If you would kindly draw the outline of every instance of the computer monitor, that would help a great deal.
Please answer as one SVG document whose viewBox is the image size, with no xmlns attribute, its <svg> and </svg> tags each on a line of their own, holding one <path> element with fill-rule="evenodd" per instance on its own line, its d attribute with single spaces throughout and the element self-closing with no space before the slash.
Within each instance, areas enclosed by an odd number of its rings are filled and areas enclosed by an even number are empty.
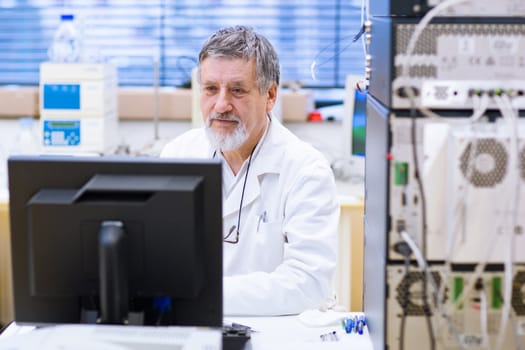
<svg viewBox="0 0 525 350">
<path fill-rule="evenodd" d="M 354 93 L 354 97 L 353 112 L 351 115 L 351 145 L 350 149 L 353 156 L 358 156 L 365 157 L 365 146 L 366 124 L 366 93 L 355 88 Z"/>
<path fill-rule="evenodd" d="M 136 315 L 145 310 L 145 318 L 137 317 L 135 324 L 153 324 L 160 316 L 151 302 L 171 302 L 170 310 L 163 314 L 161 324 L 222 327 L 222 214 L 221 165 L 218 160 L 186 160 L 121 157 L 79 157 L 19 156 L 8 159 L 11 236 L 15 320 L 19 322 L 76 323 L 85 321 L 86 310 L 95 309 L 103 323 L 121 323 L 122 311 Z"/>
<path fill-rule="evenodd" d="M 345 89 L 344 112 L 343 126 L 344 134 L 344 148 L 343 155 L 349 160 L 352 176 L 364 178 L 365 168 L 365 146 L 366 124 L 366 92 L 362 91 L 358 88 L 357 83 L 364 78 L 358 76 L 351 75 L 347 76 Z"/>
</svg>

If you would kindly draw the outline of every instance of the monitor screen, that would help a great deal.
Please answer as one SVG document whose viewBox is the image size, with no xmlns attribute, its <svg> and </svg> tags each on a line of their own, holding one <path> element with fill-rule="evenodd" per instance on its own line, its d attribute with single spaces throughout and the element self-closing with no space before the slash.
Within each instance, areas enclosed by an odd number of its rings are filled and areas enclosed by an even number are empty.
<svg viewBox="0 0 525 350">
<path fill-rule="evenodd" d="M 121 318 L 136 315 L 134 324 L 164 324 L 210 326 L 220 327 L 222 323 L 222 222 L 221 163 L 216 160 L 185 160 L 121 157 L 40 157 L 18 156 L 8 160 L 15 321 L 22 322 L 76 323 L 89 321 L 85 316 L 94 310 L 102 323 L 119 323 Z"/>
<path fill-rule="evenodd" d="M 364 181 L 365 167 L 365 146 L 366 124 L 366 92 L 358 90 L 357 83 L 363 78 L 358 76 L 349 75 L 347 78 L 345 88 L 344 112 L 343 127 L 343 154 L 348 163 L 350 178 L 358 182 Z"/>
<path fill-rule="evenodd" d="M 366 124 L 366 93 L 357 89 L 354 89 L 354 101 L 353 112 L 351 116 L 351 154 L 355 156 L 365 156 L 365 146 Z"/>
</svg>

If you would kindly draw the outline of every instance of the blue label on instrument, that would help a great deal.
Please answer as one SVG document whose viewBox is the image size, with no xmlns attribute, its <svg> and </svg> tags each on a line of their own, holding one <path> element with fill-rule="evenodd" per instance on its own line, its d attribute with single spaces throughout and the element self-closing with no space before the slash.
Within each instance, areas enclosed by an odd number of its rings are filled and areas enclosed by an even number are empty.
<svg viewBox="0 0 525 350">
<path fill-rule="evenodd" d="M 43 91 L 43 109 L 59 109 L 76 110 L 80 110 L 80 84 L 44 84 Z"/>
</svg>

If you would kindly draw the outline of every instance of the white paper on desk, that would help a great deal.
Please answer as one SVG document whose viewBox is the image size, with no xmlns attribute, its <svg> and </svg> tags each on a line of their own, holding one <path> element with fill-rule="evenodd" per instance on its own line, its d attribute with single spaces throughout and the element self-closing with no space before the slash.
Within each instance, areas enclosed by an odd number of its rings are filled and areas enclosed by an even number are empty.
<svg viewBox="0 0 525 350">
<path fill-rule="evenodd" d="M 16 335 L 0 339 L 0 350 L 25 350 L 32 349 L 49 350 L 53 349 L 70 350 L 82 350 L 86 349 L 109 350 L 163 350 L 168 349 L 182 350 L 193 349 L 220 350 L 222 345 L 222 333 L 220 329 L 216 330 L 196 327 L 151 327 L 96 325 L 63 325 L 36 329 L 31 332 L 20 335 Z"/>
</svg>

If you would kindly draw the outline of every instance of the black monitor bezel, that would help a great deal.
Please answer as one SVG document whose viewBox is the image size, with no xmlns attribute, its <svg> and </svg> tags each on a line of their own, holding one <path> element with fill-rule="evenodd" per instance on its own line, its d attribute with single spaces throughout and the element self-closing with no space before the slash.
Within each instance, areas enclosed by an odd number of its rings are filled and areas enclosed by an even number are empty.
<svg viewBox="0 0 525 350">
<path fill-rule="evenodd" d="M 15 156 L 8 159 L 9 188 L 10 196 L 9 202 L 10 212 L 12 266 L 13 276 L 14 317 L 17 322 L 79 323 L 78 307 L 79 298 L 71 297 L 32 297 L 30 291 L 29 266 L 30 252 L 28 239 L 27 204 L 34 194 L 42 188 L 73 188 L 81 186 L 96 174 L 132 174 L 163 175 L 169 174 L 188 175 L 198 175 L 204 177 L 203 190 L 204 254 L 206 258 L 204 263 L 205 285 L 202 293 L 196 300 L 178 303 L 175 299 L 169 324 L 221 327 L 222 322 L 222 174 L 220 161 L 212 159 L 177 159 L 121 156 L 101 157 L 42 156 Z"/>
</svg>

